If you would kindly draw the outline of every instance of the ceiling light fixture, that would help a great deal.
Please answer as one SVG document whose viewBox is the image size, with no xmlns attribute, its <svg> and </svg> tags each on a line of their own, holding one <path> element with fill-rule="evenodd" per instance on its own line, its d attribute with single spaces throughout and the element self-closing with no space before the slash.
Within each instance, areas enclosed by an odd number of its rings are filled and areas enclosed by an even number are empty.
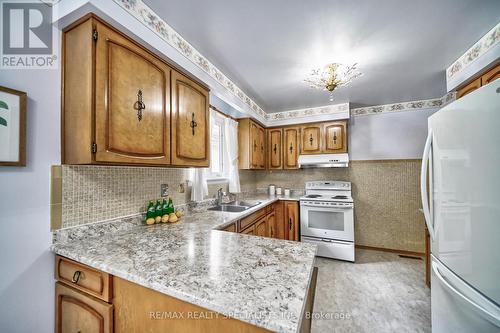
<svg viewBox="0 0 500 333">
<path fill-rule="evenodd" d="M 333 101 L 333 91 L 338 88 L 347 86 L 352 80 L 362 75 L 356 68 L 357 64 L 356 63 L 350 66 L 339 63 L 330 63 L 321 68 L 312 70 L 308 77 L 304 81 L 310 84 L 310 87 L 330 92 L 330 101 Z"/>
</svg>

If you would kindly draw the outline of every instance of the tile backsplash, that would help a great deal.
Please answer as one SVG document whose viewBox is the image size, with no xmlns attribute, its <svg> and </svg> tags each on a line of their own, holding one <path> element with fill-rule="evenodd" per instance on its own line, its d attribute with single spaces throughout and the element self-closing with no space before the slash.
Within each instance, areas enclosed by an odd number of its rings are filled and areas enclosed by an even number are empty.
<svg viewBox="0 0 500 333">
<path fill-rule="evenodd" d="M 190 199 L 190 192 L 186 185 L 189 169 L 130 167 L 86 166 L 76 166 L 62 165 L 62 224 L 63 228 L 115 218 L 139 213 L 144 211 L 148 200 L 160 198 L 160 184 L 169 184 L 169 195 L 176 205 L 184 204 Z M 182 183 L 184 187 L 184 193 L 179 193 L 179 187 Z"/>
<path fill-rule="evenodd" d="M 51 226 L 52 230 L 97 222 L 110 219 L 136 214 L 144 211 L 146 202 L 160 197 L 160 184 L 169 184 L 169 195 L 177 206 L 190 202 L 191 191 L 187 183 L 189 176 L 189 169 L 185 168 L 118 167 L 112 166 L 86 166 L 64 165 L 52 167 L 51 206 Z M 240 171 L 241 191 L 246 192 L 255 190 L 255 173 L 251 171 Z M 207 198 L 212 198 L 221 186 L 225 192 L 229 191 L 227 182 L 210 181 L 208 188 L 209 192 Z M 181 183 L 184 187 L 184 192 L 180 194 L 179 189 Z"/>
</svg>

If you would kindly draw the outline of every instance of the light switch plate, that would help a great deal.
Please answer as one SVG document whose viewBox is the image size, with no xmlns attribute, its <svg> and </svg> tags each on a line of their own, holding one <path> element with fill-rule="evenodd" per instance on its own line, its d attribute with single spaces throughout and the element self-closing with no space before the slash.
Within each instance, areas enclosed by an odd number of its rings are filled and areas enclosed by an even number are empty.
<svg viewBox="0 0 500 333">
<path fill-rule="evenodd" d="M 161 184 L 160 193 L 161 197 L 167 197 L 168 195 L 168 191 L 169 187 L 168 184 Z"/>
</svg>

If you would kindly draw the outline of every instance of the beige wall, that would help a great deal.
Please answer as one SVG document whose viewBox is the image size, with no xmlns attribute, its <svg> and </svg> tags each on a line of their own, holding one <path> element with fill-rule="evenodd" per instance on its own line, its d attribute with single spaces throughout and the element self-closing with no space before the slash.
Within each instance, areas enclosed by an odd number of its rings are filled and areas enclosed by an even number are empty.
<svg viewBox="0 0 500 333">
<path fill-rule="evenodd" d="M 349 168 L 326 168 L 274 171 L 255 171 L 255 176 L 252 180 L 259 189 L 272 184 L 293 189 L 303 189 L 305 181 L 322 180 L 335 180 L 352 182 L 355 207 L 355 229 L 356 243 L 361 245 L 418 252 L 424 252 L 424 219 L 419 210 L 421 206 L 419 187 L 420 160 L 381 160 L 377 161 L 351 161 Z"/>
</svg>

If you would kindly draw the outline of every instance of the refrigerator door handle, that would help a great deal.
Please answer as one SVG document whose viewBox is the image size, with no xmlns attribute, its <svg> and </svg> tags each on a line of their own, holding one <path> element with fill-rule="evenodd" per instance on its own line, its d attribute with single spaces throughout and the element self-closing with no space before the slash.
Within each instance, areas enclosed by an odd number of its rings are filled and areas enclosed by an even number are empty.
<svg viewBox="0 0 500 333">
<path fill-rule="evenodd" d="M 438 263 L 432 260 L 432 269 L 434 273 L 440 282 L 451 292 L 461 299 L 467 304 L 469 305 L 476 311 L 484 318 L 492 323 L 498 327 L 500 327 L 500 311 L 495 311 L 494 306 L 488 307 L 491 309 L 486 309 L 485 307 L 478 304 L 473 300 L 465 295 L 450 283 L 441 273 L 438 267 Z"/>
<path fill-rule="evenodd" d="M 428 179 L 427 175 L 428 175 L 427 169 L 429 164 L 429 160 L 431 151 L 431 147 L 433 136 L 432 130 L 433 129 L 429 128 L 429 132 L 426 141 L 425 145 L 422 159 L 421 172 L 421 193 L 422 209 L 424 214 L 424 218 L 432 240 L 436 238 L 434 226 L 430 212 L 429 204 L 427 196 L 428 189 L 427 187 Z"/>
</svg>

